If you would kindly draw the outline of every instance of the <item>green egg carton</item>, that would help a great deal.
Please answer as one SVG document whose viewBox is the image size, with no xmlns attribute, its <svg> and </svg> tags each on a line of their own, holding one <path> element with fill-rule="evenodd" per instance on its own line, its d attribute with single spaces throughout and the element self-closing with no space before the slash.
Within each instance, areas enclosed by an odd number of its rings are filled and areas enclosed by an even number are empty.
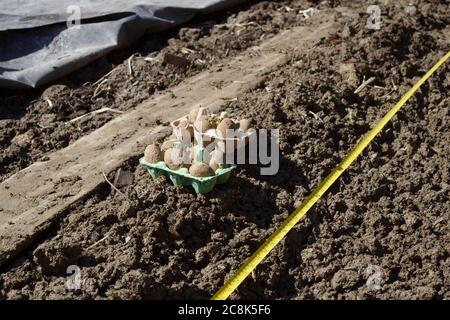
<svg viewBox="0 0 450 320">
<path fill-rule="evenodd" d="M 146 167 L 151 177 L 155 179 L 163 175 L 170 179 L 174 185 L 192 186 L 196 193 L 206 193 L 211 191 L 216 184 L 222 184 L 227 182 L 231 175 L 231 173 L 237 166 L 233 164 L 226 166 L 228 167 L 216 169 L 215 176 L 205 177 L 195 177 L 189 174 L 188 168 L 181 168 L 177 170 L 173 170 L 167 167 L 165 163 L 162 161 L 155 163 L 147 163 L 143 157 L 138 161 Z"/>
</svg>

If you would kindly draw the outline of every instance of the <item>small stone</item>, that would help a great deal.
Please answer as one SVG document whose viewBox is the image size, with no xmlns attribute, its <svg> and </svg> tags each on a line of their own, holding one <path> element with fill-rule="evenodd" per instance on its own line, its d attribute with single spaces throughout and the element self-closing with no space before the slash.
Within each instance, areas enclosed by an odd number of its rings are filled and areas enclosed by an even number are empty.
<svg viewBox="0 0 450 320">
<path fill-rule="evenodd" d="M 360 279 L 360 278 L 359 274 L 355 271 L 353 270 L 349 270 L 341 269 L 334 274 L 331 280 L 331 285 L 334 289 L 338 291 L 342 291 L 353 288 L 356 286 Z"/>
<path fill-rule="evenodd" d="M 11 143 L 22 147 L 29 145 L 32 141 L 34 137 L 34 131 L 31 129 L 30 129 L 24 133 L 17 135 L 11 140 Z"/>
</svg>

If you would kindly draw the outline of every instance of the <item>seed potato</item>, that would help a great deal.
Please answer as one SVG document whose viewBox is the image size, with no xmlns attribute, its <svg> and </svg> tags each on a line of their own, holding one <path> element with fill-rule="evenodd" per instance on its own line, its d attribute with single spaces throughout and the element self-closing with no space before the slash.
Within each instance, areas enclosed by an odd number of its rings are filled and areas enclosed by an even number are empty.
<svg viewBox="0 0 450 320">
<path fill-rule="evenodd" d="M 162 154 L 160 149 L 158 145 L 154 144 L 151 144 L 147 146 L 144 152 L 144 159 L 149 163 L 156 163 L 160 161 L 162 161 Z"/>
</svg>

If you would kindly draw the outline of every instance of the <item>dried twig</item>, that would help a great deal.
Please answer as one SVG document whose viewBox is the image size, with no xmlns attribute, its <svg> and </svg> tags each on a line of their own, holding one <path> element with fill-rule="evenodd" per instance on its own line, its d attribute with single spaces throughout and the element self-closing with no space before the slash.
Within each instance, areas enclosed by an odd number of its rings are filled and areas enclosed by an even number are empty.
<svg viewBox="0 0 450 320">
<path fill-rule="evenodd" d="M 134 56 L 134 53 L 133 56 L 132 54 L 128 60 L 128 71 L 132 78 L 133 76 L 134 78 L 134 74 L 132 66 L 132 60 Z"/>
<path fill-rule="evenodd" d="M 306 113 L 300 110 L 298 111 L 301 117 L 307 121 L 308 121 L 307 118 L 308 117 Z"/>
<path fill-rule="evenodd" d="M 103 84 L 107 83 L 108 79 L 106 78 L 104 78 L 97 86 L 91 98 L 91 101 L 97 97 L 100 93 L 104 91 L 102 87 L 103 85 Z"/>
<path fill-rule="evenodd" d="M 104 81 L 104 79 L 105 81 L 107 77 L 113 73 L 116 69 L 113 69 L 111 70 L 106 74 L 99 79 L 93 84 L 94 86 Z"/>
<path fill-rule="evenodd" d="M 255 22 L 249 22 L 247 23 L 239 23 L 233 24 L 238 27 L 254 26 L 261 27 L 261 25 Z"/>
<path fill-rule="evenodd" d="M 193 62 L 197 65 L 202 65 L 206 64 L 206 61 L 201 59 L 197 59 Z"/>
<path fill-rule="evenodd" d="M 102 242 L 106 240 L 110 235 L 111 234 L 108 234 L 106 235 L 102 238 L 96 242 L 85 249 L 85 251 L 87 251 L 91 249 Z"/>
<path fill-rule="evenodd" d="M 106 112 L 110 112 L 122 114 L 124 112 L 122 111 L 107 107 L 106 107 L 99 109 L 85 114 L 75 118 L 67 122 L 66 123 L 66 124 L 75 122 L 91 114 L 98 114 Z"/>
<path fill-rule="evenodd" d="M 363 82 L 354 92 L 356 94 L 360 93 L 364 88 L 376 80 L 376 78 L 374 77 L 370 77 L 370 78 L 364 81 Z"/>
<path fill-rule="evenodd" d="M 315 14 L 316 9 L 312 8 L 309 8 L 305 10 L 300 10 L 299 13 L 302 14 L 305 19 L 307 19 L 311 17 L 311 16 Z"/>
<path fill-rule="evenodd" d="M 308 111 L 308 114 L 309 112 L 312 116 L 313 114 L 313 117 L 317 120 L 318 120 L 323 123 L 323 120 L 315 113 L 311 111 Z"/>
<path fill-rule="evenodd" d="M 185 47 L 183 47 L 182 49 L 181 47 L 181 52 L 185 54 L 191 54 L 197 52 L 193 50 Z"/>
<path fill-rule="evenodd" d="M 53 106 L 53 104 L 51 100 L 47 98 L 44 100 L 46 100 L 50 108 L 54 107 Z"/>
<path fill-rule="evenodd" d="M 102 172 L 102 174 L 105 180 L 111 187 L 112 188 L 117 192 L 126 198 L 127 198 L 125 194 L 122 192 L 109 181 L 104 172 Z"/>
<path fill-rule="evenodd" d="M 237 101 L 238 100 L 235 96 L 235 98 L 225 97 L 220 97 L 220 99 L 226 101 L 231 101 L 229 102 L 233 101 Z"/>
<path fill-rule="evenodd" d="M 142 59 L 145 61 L 153 62 L 157 62 L 160 63 L 161 61 L 159 59 L 151 57 L 146 57 Z"/>
<path fill-rule="evenodd" d="M 215 26 L 220 27 L 224 26 L 227 27 L 240 27 L 238 28 L 249 26 L 254 26 L 261 27 L 261 25 L 256 22 L 252 21 L 253 22 L 243 23 L 234 23 L 218 24 Z"/>
<path fill-rule="evenodd" d="M 391 81 L 393 87 L 393 91 L 396 91 L 398 88 L 394 82 L 394 81 L 392 78 Z"/>
</svg>

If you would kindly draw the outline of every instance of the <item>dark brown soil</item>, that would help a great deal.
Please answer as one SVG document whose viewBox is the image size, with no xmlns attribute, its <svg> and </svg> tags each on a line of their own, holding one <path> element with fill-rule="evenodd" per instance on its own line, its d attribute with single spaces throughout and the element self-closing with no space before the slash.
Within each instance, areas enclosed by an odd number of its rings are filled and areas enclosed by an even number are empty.
<svg viewBox="0 0 450 320">
<path fill-rule="evenodd" d="M 69 213 L 49 235 L 0 274 L 0 298 L 78 298 L 166 299 L 181 298 L 209 298 L 333 168 L 375 121 L 383 115 L 419 77 L 450 49 L 448 4 L 436 2 L 432 4 L 420 4 L 413 15 L 404 10 L 407 1 L 381 5 L 384 19 L 380 31 L 366 29 L 366 4 L 352 6 L 359 14 L 359 18 L 340 17 L 341 28 L 305 56 L 292 51 L 290 63 L 273 74 L 256 89 L 229 103 L 227 110 L 232 116 L 252 118 L 258 128 L 278 128 L 281 133 L 281 159 L 279 173 L 273 176 L 261 176 L 257 166 L 242 166 L 228 183 L 205 195 L 196 195 L 191 188 L 173 186 L 163 178 L 153 181 L 135 159 L 121 168 L 132 172 L 134 183 L 120 186 L 126 197 L 112 193 L 108 185 L 83 203 L 72 208 Z M 253 299 L 450 299 L 449 166 L 448 161 L 450 68 L 447 62 L 420 90 L 331 189 L 231 297 Z M 82 290 L 66 290 L 66 266 L 76 263 L 81 268 Z M 265 16 L 264 6 L 274 7 L 273 11 L 289 15 L 282 5 L 260 3 L 247 9 L 247 16 Z M 380 270 L 380 288 L 372 291 L 367 284 L 373 268 Z M 377 79 L 359 94 L 353 93 L 357 85 L 372 76 Z M 96 106 L 111 105 L 118 97 L 113 95 Z M 137 101 L 129 95 L 130 103 L 115 105 L 123 110 Z M 257 23 L 268 20 L 266 27 L 276 25 L 275 19 L 265 17 Z M 69 142 L 78 136 L 69 133 Z M 300 3 L 284 4 L 292 8 Z M 73 112 L 66 119 L 79 115 Z"/>
</svg>

